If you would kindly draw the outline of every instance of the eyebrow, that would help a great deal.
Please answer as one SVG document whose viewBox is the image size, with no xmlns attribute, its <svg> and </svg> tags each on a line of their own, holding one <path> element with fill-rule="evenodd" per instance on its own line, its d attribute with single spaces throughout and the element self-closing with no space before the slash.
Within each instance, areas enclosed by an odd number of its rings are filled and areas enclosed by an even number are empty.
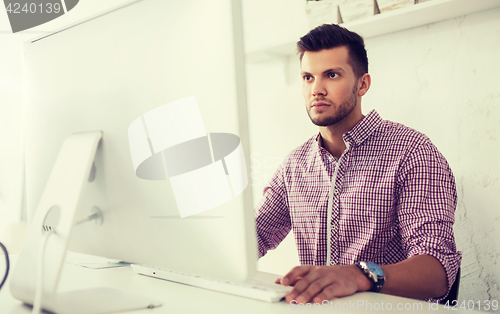
<svg viewBox="0 0 500 314">
<path fill-rule="evenodd" d="M 323 74 L 327 74 L 331 72 L 335 72 L 340 71 L 345 72 L 345 70 L 343 68 L 339 67 L 333 67 L 335 68 L 331 68 L 326 70 L 321 73 Z M 312 75 L 312 74 L 306 71 L 302 71 L 301 74 L 302 75 Z"/>
</svg>

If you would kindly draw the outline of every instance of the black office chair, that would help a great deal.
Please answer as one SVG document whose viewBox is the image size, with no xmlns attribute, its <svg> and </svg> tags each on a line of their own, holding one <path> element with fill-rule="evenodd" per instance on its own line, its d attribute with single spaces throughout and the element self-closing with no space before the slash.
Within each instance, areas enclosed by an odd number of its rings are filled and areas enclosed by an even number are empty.
<svg viewBox="0 0 500 314">
<path fill-rule="evenodd" d="M 457 305 L 458 299 L 458 295 L 460 279 L 460 269 L 459 267 L 456 277 L 454 284 L 453 284 L 447 297 L 439 302 L 439 303 L 445 305 L 448 301 L 448 305 L 453 306 Z M 457 301 L 455 302 L 451 303 L 453 302 L 451 301 Z"/>
</svg>

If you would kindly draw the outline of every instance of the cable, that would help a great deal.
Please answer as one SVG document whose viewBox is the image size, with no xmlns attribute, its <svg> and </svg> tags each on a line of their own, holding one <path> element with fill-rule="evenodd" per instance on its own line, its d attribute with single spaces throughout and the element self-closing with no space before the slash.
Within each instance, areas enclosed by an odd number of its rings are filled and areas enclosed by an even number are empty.
<svg viewBox="0 0 500 314">
<path fill-rule="evenodd" d="M 39 314 L 41 309 L 41 305 L 43 286 L 42 282 L 43 280 L 43 264 L 45 252 L 45 249 L 47 242 L 48 237 L 56 231 L 54 230 L 50 230 L 44 234 L 42 240 L 40 244 L 38 257 L 37 270 L 37 276 L 36 285 L 35 296 L 33 304 L 32 314 Z"/>
<path fill-rule="evenodd" d="M 75 226 L 78 225 L 85 223 L 89 221 L 95 220 L 95 223 L 98 225 L 102 225 L 103 221 L 103 214 L 100 208 L 96 206 L 93 206 L 90 211 L 91 211 L 92 214 L 85 218 L 79 221 L 74 224 Z"/>
<path fill-rule="evenodd" d="M 75 225 L 79 225 L 86 222 L 96 219 L 100 217 L 99 213 L 94 213 L 96 214 L 93 214 L 75 223 Z"/>
<path fill-rule="evenodd" d="M 0 289 L 1 289 L 5 282 L 8 276 L 10 267 L 10 264 L 8 252 L 5 246 L 0 242 L 0 246 L 2 249 L 5 255 L 6 261 L 6 271 L 4 277 L 1 282 L 0 285 Z"/>
</svg>

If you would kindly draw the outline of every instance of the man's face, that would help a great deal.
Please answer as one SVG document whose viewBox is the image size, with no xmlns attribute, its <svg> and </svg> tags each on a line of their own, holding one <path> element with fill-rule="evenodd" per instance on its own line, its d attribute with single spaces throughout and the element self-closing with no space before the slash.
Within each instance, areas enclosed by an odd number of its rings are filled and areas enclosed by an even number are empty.
<svg viewBox="0 0 500 314">
<path fill-rule="evenodd" d="M 348 48 L 343 46 L 316 52 L 305 51 L 301 63 L 301 73 L 303 84 L 302 90 L 306 105 L 306 109 L 311 120 L 315 124 L 319 126 L 327 126 L 335 124 L 343 119 L 351 113 L 358 103 L 358 80 L 355 75 L 351 66 L 348 62 L 349 58 Z"/>
</svg>

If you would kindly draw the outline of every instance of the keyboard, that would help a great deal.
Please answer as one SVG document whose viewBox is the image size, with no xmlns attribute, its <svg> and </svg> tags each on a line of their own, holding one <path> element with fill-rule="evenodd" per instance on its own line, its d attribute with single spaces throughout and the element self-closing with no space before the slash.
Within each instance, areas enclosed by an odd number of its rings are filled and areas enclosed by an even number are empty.
<svg viewBox="0 0 500 314">
<path fill-rule="evenodd" d="M 155 267 L 145 265 L 131 264 L 133 271 L 139 274 L 175 282 L 228 294 L 240 296 L 267 302 L 278 302 L 294 287 L 284 286 L 270 282 L 266 282 L 255 279 L 249 279 L 245 281 L 235 281 L 219 278 L 193 275 L 171 270 L 159 269 Z"/>
</svg>

